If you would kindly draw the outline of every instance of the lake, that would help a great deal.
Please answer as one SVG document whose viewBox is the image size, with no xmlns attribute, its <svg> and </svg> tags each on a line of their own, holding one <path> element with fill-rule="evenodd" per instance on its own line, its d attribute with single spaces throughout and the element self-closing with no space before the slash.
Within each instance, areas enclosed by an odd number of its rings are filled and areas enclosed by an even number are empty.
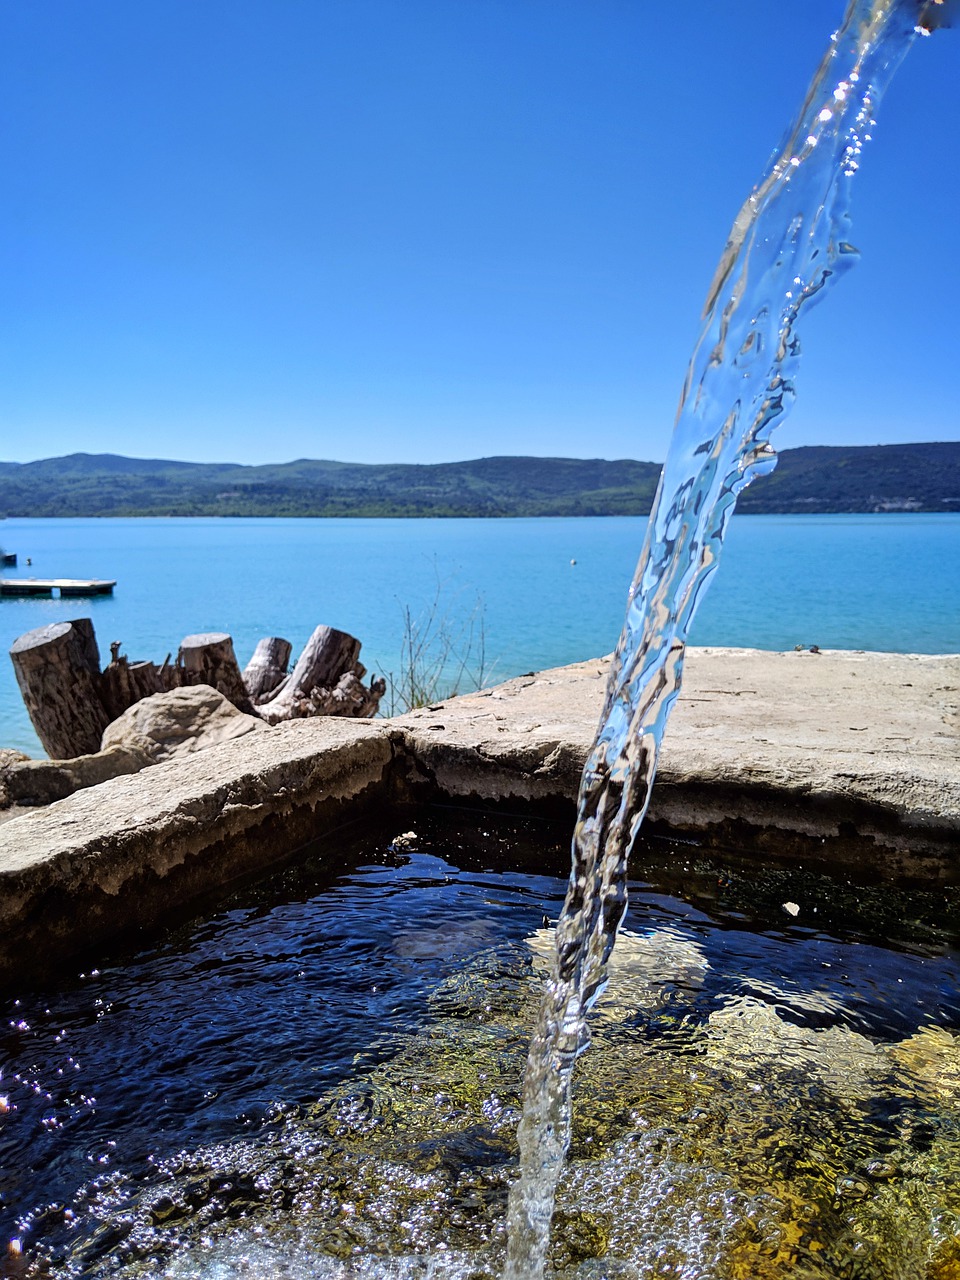
<svg viewBox="0 0 960 1280">
<path fill-rule="evenodd" d="M 643 517 L 537 519 L 8 519 L 0 522 L 0 547 L 19 556 L 19 567 L 5 575 L 117 579 L 115 595 L 87 600 L 3 599 L 0 603 L 0 641 L 6 651 L 21 633 L 51 622 L 82 616 L 93 618 L 103 660 L 117 639 L 130 659 L 175 657 L 182 636 L 202 631 L 229 631 L 242 667 L 262 635 L 281 635 L 292 641 L 295 657 L 315 626 L 324 622 L 358 636 L 367 669 L 388 675 L 400 671 L 407 614 L 424 624 L 431 615 L 479 666 L 483 646 L 484 683 L 600 655 L 614 648 L 646 523 Z M 776 650 L 803 646 L 933 653 L 960 651 L 960 513 L 816 516 L 735 516 L 730 525 L 723 562 L 691 630 L 695 644 L 745 646 Z M 0 744 L 42 755 L 21 700 L 10 662 L 0 664 Z"/>
</svg>

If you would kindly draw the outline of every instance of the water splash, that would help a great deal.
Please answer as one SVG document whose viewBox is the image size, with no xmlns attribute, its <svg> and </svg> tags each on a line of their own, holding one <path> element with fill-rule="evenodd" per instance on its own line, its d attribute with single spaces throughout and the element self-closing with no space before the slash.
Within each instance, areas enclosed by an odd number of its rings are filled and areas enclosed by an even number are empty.
<svg viewBox="0 0 960 1280">
<path fill-rule="evenodd" d="M 832 40 L 782 147 L 735 220 L 705 304 L 702 330 L 687 372 L 672 439 L 628 600 L 626 621 L 614 656 L 598 733 L 581 782 L 569 888 L 557 929 L 553 965 L 531 1042 L 524 1087 L 524 1114 L 519 1129 L 522 1174 L 510 1193 L 508 1258 L 503 1280 L 537 1280 L 542 1275 L 557 1182 L 570 1140 L 572 1070 L 589 1039 L 584 1019 L 605 984 L 606 967 L 626 905 L 626 862 L 648 804 L 664 727 L 680 688 L 684 649 L 690 620 L 717 564 L 727 523 L 741 489 L 776 465 L 769 434 L 793 401 L 800 344 L 793 330 L 798 317 L 857 257 L 847 238 L 850 183 L 870 135 L 879 99 L 916 34 L 939 26 L 948 6 L 911 0 L 851 0 L 842 26 Z"/>
</svg>

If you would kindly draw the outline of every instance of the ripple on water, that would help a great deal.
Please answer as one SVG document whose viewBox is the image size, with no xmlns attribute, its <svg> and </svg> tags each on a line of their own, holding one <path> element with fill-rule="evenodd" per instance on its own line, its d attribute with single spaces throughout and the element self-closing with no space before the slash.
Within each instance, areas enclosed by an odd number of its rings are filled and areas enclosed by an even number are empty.
<svg viewBox="0 0 960 1280">
<path fill-rule="evenodd" d="M 306 866 L 285 872 L 128 962 L 10 1007 L 3 1036 L 5 1115 L 0 1116 L 0 1189 L 11 1235 L 23 1239 L 24 1255 L 8 1260 L 7 1273 L 81 1277 L 298 1277 L 493 1280 L 503 1263 L 505 1199 L 516 1168 L 515 1131 L 529 1025 L 548 961 L 543 916 L 557 913 L 563 878 L 488 872 L 488 848 L 506 838 L 492 818 L 466 836 L 444 818 L 417 819 L 418 849 L 390 853 L 390 828 L 363 838 L 359 864 L 332 881 Z M 582 1279 L 869 1277 L 949 1276 L 960 1233 L 960 1068 L 956 894 L 903 896 L 821 880 L 712 862 L 686 850 L 638 858 L 631 914 L 578 1076 L 572 1157 L 561 1183 L 550 1263 L 554 1275 Z M 518 862 L 549 838 L 562 864 L 564 835 L 540 826 L 518 837 Z M 173 1082 L 191 1107 L 182 1120 L 149 1096 Z M 833 902 L 829 928 L 811 931 L 802 918 Z M 895 916 L 901 945 L 883 944 L 881 924 Z M 784 916 L 784 900 L 802 905 L 800 922 Z"/>
</svg>

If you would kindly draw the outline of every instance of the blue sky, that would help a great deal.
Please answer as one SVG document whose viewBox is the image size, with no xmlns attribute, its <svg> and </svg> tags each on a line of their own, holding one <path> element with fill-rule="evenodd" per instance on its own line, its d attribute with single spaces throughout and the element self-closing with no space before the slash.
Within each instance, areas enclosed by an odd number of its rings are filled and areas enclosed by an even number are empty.
<svg viewBox="0 0 960 1280">
<path fill-rule="evenodd" d="M 844 6 L 842 0 L 697 0 L 681 6 L 642 0 L 200 0 L 47 0 L 0 6 L 0 165 L 6 181 L 0 217 L 0 459 L 20 461 L 77 451 L 254 463 L 303 457 L 424 462 L 503 454 L 663 458 L 704 296 L 732 219 L 792 116 Z M 853 196 L 853 237 L 864 259 L 800 328 L 805 354 L 796 408 L 774 437 L 778 447 L 960 438 L 955 382 L 960 288 L 960 113 L 957 109 L 960 34 L 949 30 L 916 43 L 887 96 Z"/>
</svg>

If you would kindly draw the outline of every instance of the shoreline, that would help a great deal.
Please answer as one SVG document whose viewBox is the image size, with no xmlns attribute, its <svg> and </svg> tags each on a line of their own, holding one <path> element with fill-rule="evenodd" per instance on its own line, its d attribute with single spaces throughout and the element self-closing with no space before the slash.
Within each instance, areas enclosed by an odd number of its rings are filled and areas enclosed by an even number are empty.
<svg viewBox="0 0 960 1280">
<path fill-rule="evenodd" d="M 0 520 L 23 521 L 85 521 L 108 522 L 114 520 L 171 521 L 274 520 L 278 521 L 393 520 L 417 522 L 427 520 L 449 521 L 560 520 L 617 519 L 648 520 L 649 510 L 643 511 L 578 511 L 531 513 L 507 512 L 388 512 L 384 513 L 354 512 L 285 513 L 279 512 L 137 512 L 86 513 L 33 515 L 16 513 L 0 516 Z M 805 507 L 801 509 L 737 510 L 734 515 L 751 518 L 896 517 L 960 517 L 960 508 L 955 505 L 919 508 L 904 504 L 865 508 Z"/>
</svg>

